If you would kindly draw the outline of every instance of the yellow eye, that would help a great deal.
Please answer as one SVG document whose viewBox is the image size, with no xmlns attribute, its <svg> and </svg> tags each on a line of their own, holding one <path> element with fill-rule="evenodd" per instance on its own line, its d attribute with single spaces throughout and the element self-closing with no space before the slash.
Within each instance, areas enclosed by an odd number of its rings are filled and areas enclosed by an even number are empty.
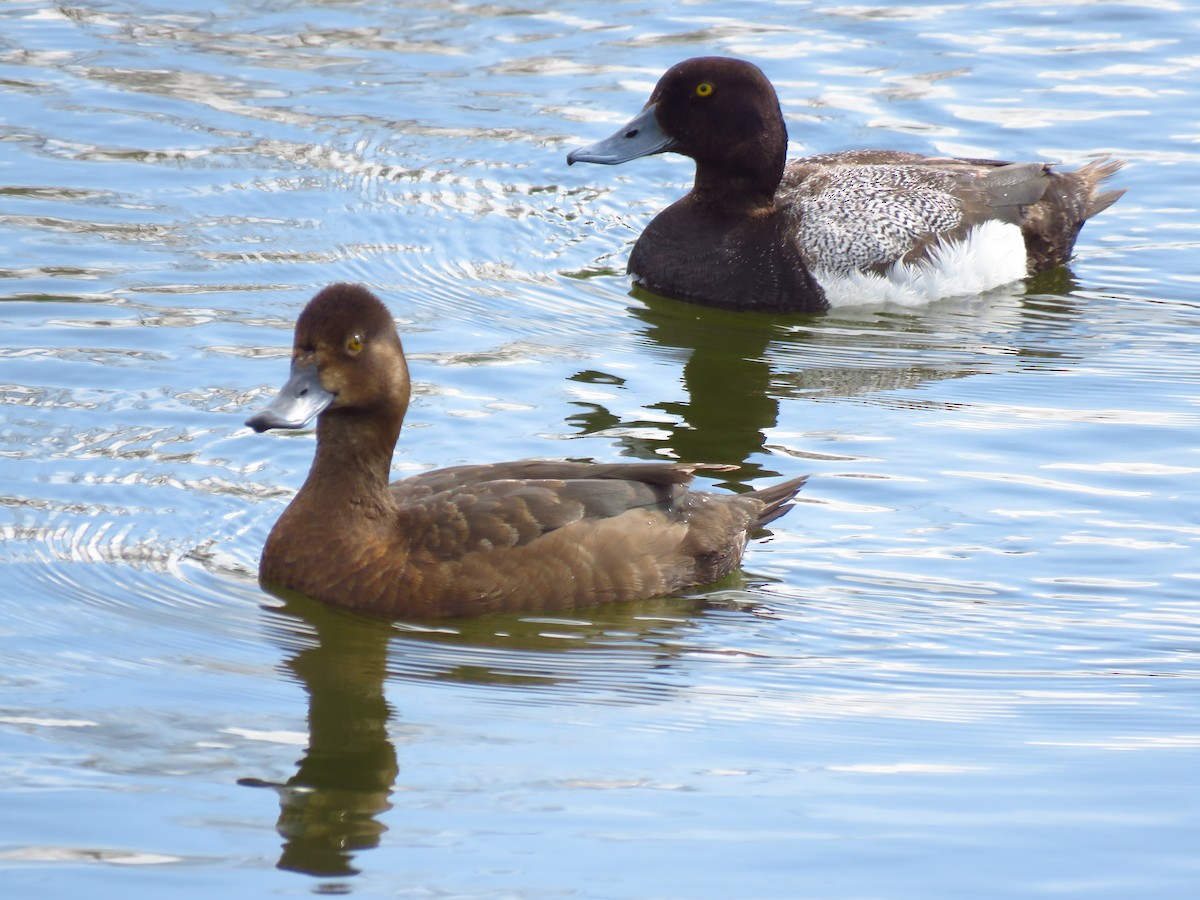
<svg viewBox="0 0 1200 900">
<path fill-rule="evenodd" d="M 712 84 L 708 82 L 701 82 L 695 89 L 695 95 L 702 98 L 710 96 L 713 92 L 714 88 Z"/>
<path fill-rule="evenodd" d="M 352 354 L 358 354 L 363 348 L 364 344 L 361 335 L 355 334 L 348 339 L 345 346 L 347 351 Z"/>
</svg>

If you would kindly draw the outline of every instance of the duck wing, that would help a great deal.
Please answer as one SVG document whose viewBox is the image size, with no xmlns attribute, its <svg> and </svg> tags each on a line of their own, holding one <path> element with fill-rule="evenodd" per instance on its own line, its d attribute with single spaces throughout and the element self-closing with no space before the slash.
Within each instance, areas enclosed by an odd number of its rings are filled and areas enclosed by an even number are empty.
<svg viewBox="0 0 1200 900">
<path fill-rule="evenodd" d="M 897 261 L 913 261 L 924 256 L 936 243 L 961 239 L 975 226 L 991 219 L 1022 226 L 1031 206 L 1039 202 L 1052 180 L 1048 165 L 1041 163 L 1021 163 L 929 157 L 893 151 L 852 151 L 815 156 L 793 161 L 787 169 L 777 197 L 793 219 L 799 247 L 809 267 L 827 273 L 843 274 L 855 271 L 882 272 Z"/>
<path fill-rule="evenodd" d="M 652 484 L 688 484 L 696 471 L 731 471 L 736 467 L 701 464 L 656 463 L 652 462 L 595 463 L 547 460 L 518 460 L 505 462 L 444 467 L 408 477 L 390 484 L 391 495 L 401 504 L 443 491 L 495 481 L 516 480 L 572 480 L 583 479 L 628 480 Z"/>
<path fill-rule="evenodd" d="M 560 610 L 616 600 L 668 595 L 688 586 L 711 582 L 731 572 L 740 562 L 750 532 L 787 511 L 803 477 L 744 494 L 713 494 L 688 489 L 696 469 L 725 470 L 733 467 L 637 463 L 598 465 L 584 463 L 518 462 L 484 466 L 466 466 L 426 473 L 395 484 L 392 491 L 398 502 L 397 527 L 404 536 L 403 565 L 392 572 L 400 580 L 372 587 L 382 593 L 395 593 L 410 615 L 461 615 L 504 610 Z"/>
<path fill-rule="evenodd" d="M 696 495 L 688 487 L 697 468 L 725 470 L 731 467 L 643 463 L 602 464 L 544 461 L 519 461 L 493 464 L 451 467 L 417 475 L 390 485 L 412 543 L 440 558 L 454 558 L 473 551 L 504 549 L 525 545 L 545 534 L 576 523 L 616 518 L 633 510 L 654 511 L 667 520 L 684 520 Z"/>
</svg>

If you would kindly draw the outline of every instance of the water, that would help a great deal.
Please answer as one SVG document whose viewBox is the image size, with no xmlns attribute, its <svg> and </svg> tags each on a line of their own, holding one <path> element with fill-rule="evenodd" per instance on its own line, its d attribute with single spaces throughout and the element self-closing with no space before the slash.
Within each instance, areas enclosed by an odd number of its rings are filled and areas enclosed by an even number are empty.
<svg viewBox="0 0 1200 900">
<path fill-rule="evenodd" d="M 597 4 L 199 3 L 127 0 L 66 6 L 11 0 L 0 7 L 0 536 L 0 857 L 6 896 L 253 897 L 331 893 L 386 897 L 1192 897 L 1200 880 L 1200 802 L 1194 789 L 1200 746 L 1198 206 L 1200 14 L 1170 0 L 830 6 L 806 3 Z M 516 457 L 666 457 L 743 464 L 720 488 L 812 472 L 801 506 L 751 548 L 744 573 L 692 595 L 552 619 L 495 617 L 428 628 L 374 623 L 262 594 L 254 581 L 259 546 L 311 461 L 311 435 L 253 435 L 240 424 L 282 382 L 293 320 L 312 292 L 332 280 L 366 281 L 390 303 L 410 354 L 417 395 L 395 459 L 396 472 Z M 603 137 L 637 110 L 666 66 L 702 52 L 754 58 L 779 86 L 796 153 L 864 146 L 1078 163 L 1107 152 L 1129 160 L 1116 182 L 1130 193 L 1084 230 L 1073 266 L 1009 290 L 914 310 L 850 309 L 822 318 L 740 316 L 632 295 L 622 271 L 632 238 L 691 178 L 686 161 L 660 156 L 613 169 L 564 165 L 567 149 Z"/>
</svg>

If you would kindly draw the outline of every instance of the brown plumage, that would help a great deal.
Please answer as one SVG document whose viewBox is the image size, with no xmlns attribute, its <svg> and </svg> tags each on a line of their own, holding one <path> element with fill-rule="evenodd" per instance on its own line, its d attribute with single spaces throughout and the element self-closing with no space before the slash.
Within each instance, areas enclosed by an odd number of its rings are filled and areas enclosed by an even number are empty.
<svg viewBox="0 0 1200 900">
<path fill-rule="evenodd" d="M 655 153 L 679 152 L 697 163 L 693 190 L 653 219 L 635 243 L 627 269 L 648 290 L 674 298 L 729 308 L 820 312 L 834 302 L 919 302 L 962 293 L 978 293 L 1067 262 L 1082 224 L 1115 202 L 1124 191 L 1098 192 L 1098 185 L 1121 167 L 1121 161 L 1097 160 L 1075 171 L 1059 172 L 1046 164 L 932 157 L 899 151 L 861 150 L 823 154 L 787 162 L 787 131 L 774 88 L 758 67 L 741 60 L 708 56 L 681 62 L 664 73 L 642 112 L 605 141 L 570 152 L 568 162 L 615 164 Z"/>
<path fill-rule="evenodd" d="M 294 591 L 331 604 L 394 618 L 430 618 L 498 611 L 567 610 L 605 602 L 661 596 L 718 579 L 738 567 L 749 535 L 787 511 L 804 477 L 740 495 L 704 493 L 688 488 L 695 471 L 730 467 L 659 463 L 598 464 L 544 461 L 522 461 L 444 468 L 388 483 L 390 462 L 409 401 L 409 375 L 399 336 L 385 306 L 362 286 L 337 284 L 318 292 L 300 315 L 295 332 L 291 374 L 278 399 L 246 422 L 253 429 L 298 428 L 317 416 L 317 448 L 308 479 L 273 527 L 262 553 L 259 578 L 265 587 Z"/>
</svg>

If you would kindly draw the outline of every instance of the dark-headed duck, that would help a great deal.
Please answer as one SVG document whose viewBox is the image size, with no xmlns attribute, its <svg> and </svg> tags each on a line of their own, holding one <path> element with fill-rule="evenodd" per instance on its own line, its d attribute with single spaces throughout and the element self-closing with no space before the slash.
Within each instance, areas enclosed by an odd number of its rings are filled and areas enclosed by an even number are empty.
<svg viewBox="0 0 1200 900">
<path fill-rule="evenodd" d="M 410 384 L 405 357 L 393 320 L 381 300 L 360 285 L 337 284 L 323 289 L 308 303 L 296 323 L 290 376 L 276 400 L 246 422 L 254 431 L 300 427 L 317 417 L 316 455 L 307 479 L 271 531 L 261 557 L 260 578 L 265 587 L 291 590 L 327 603 L 392 618 L 430 618 L 498 611 L 568 610 L 610 601 L 658 597 L 718 579 L 738 567 L 749 535 L 789 510 L 804 477 L 739 495 L 706 493 L 688 489 L 695 470 L 712 467 L 667 463 L 596 464 L 572 462 L 522 461 L 443 468 L 389 483 L 390 462 L 409 402 Z"/>
<path fill-rule="evenodd" d="M 706 57 L 679 62 L 662 76 L 642 112 L 605 141 L 569 153 L 568 162 L 614 164 L 670 150 L 690 157 L 697 163 L 693 190 L 653 219 L 635 243 L 627 268 L 637 282 L 655 293 L 683 300 L 736 309 L 819 312 L 840 304 L 887 302 L 910 304 L 986 291 L 1067 262 L 1082 224 L 1115 202 L 1124 191 L 1097 192 L 1098 184 L 1121 168 L 1121 161 L 1096 160 L 1075 171 L 1055 172 L 1048 164 L 930 157 L 899 151 L 846 151 L 786 161 L 787 133 L 775 90 L 758 66 L 734 58 Z"/>
</svg>

